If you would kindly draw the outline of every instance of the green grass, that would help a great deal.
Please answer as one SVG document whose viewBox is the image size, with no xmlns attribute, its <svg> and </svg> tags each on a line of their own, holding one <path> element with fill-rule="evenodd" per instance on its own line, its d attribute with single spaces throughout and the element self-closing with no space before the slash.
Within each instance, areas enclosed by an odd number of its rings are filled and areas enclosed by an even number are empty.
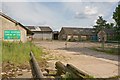
<svg viewBox="0 0 120 80">
<path fill-rule="evenodd" d="M 0 41 L 0 66 L 1 68 L 2 60 L 2 41 Z"/>
<path fill-rule="evenodd" d="M 8 62 L 8 61 L 13 63 L 16 64 L 20 64 L 18 65 L 23 64 L 29 64 L 30 55 L 29 57 L 29 54 L 31 50 L 34 54 L 36 59 L 39 61 L 42 59 L 41 56 L 43 54 L 42 49 L 34 45 L 33 43 L 29 42 L 24 43 L 12 42 L 2 42 L 2 62 Z"/>
<path fill-rule="evenodd" d="M 118 54 L 118 48 L 105 48 L 103 51 L 101 47 L 97 48 L 99 47 L 95 48 L 94 47 L 89 49 L 93 50 L 106 53 L 107 54 L 115 55 L 120 55 L 120 54 Z"/>
</svg>

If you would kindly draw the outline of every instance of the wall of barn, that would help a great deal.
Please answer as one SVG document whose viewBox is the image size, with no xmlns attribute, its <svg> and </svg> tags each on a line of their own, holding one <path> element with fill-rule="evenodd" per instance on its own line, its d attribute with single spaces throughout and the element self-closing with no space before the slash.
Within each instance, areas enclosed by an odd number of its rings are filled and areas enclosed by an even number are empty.
<svg viewBox="0 0 120 80">
<path fill-rule="evenodd" d="M 66 32 L 62 29 L 59 34 L 58 37 L 59 40 L 67 40 L 67 34 L 64 33 Z"/>
<path fill-rule="evenodd" d="M 2 23 L 2 29 L 0 29 L 1 31 L 0 32 L 3 32 L 1 33 L 0 34 L 0 35 L 2 39 L 4 41 L 19 41 L 26 42 L 27 40 L 27 32 L 24 28 L 19 25 L 17 25 L 13 22 L 1 16 L 0 18 Z M 20 30 L 21 35 L 20 40 L 11 40 L 13 39 L 9 40 L 5 40 L 4 37 L 4 30 Z M 1 36 L 1 35 L 2 35 L 3 36 Z"/>
<path fill-rule="evenodd" d="M 34 32 L 33 39 L 36 40 L 52 40 L 53 35 L 52 32 L 48 33 L 43 32 L 45 33 L 38 32 Z"/>
</svg>

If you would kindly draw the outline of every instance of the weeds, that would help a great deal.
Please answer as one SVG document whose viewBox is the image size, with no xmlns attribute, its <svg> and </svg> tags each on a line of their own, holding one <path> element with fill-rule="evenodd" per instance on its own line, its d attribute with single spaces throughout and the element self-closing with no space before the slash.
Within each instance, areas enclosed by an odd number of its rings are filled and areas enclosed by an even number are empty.
<svg viewBox="0 0 120 80">
<path fill-rule="evenodd" d="M 15 64 L 27 64 L 28 63 L 29 65 L 29 54 L 31 50 L 34 54 L 37 60 L 41 60 L 41 55 L 43 54 L 42 49 L 34 45 L 33 43 L 29 42 L 24 43 L 20 42 L 19 43 L 17 42 L 2 42 L 2 62 L 8 62 L 9 61 L 14 63 Z"/>
</svg>

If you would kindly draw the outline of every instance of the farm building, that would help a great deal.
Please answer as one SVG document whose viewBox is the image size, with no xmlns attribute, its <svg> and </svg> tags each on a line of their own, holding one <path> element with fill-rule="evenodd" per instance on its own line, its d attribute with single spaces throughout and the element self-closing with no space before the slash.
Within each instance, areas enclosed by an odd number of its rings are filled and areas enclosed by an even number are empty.
<svg viewBox="0 0 120 80">
<path fill-rule="evenodd" d="M 53 38 L 54 40 L 58 40 L 59 31 L 54 31 L 53 34 Z"/>
<path fill-rule="evenodd" d="M 91 28 L 76 28 L 66 27 L 62 27 L 62 28 L 59 34 L 59 40 L 63 40 L 76 41 L 85 40 L 89 40 L 92 38 L 90 37 L 94 35 L 93 32 L 94 30 Z"/>
<path fill-rule="evenodd" d="M 98 41 L 102 41 L 104 38 L 104 41 L 109 41 L 114 40 L 115 36 L 115 31 L 112 29 L 102 29 L 104 30 L 100 30 L 97 35 L 98 37 Z"/>
<path fill-rule="evenodd" d="M 0 35 L 0 39 L 4 41 L 19 41 L 26 42 L 27 41 L 27 37 L 30 35 L 32 35 L 32 32 L 25 27 L 20 23 L 6 15 L 2 13 L 0 13 L 1 26 L 0 33 L 1 31 Z"/>
<path fill-rule="evenodd" d="M 34 33 L 33 38 L 35 40 L 52 40 L 53 36 L 53 32 L 51 28 L 48 26 L 25 26 Z"/>
</svg>

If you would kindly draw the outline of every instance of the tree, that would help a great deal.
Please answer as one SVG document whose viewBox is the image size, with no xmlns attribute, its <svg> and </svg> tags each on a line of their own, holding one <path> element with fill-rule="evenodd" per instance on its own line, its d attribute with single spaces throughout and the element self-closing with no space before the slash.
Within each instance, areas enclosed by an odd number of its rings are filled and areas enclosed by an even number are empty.
<svg viewBox="0 0 120 80">
<path fill-rule="evenodd" d="M 116 8 L 114 13 L 113 11 L 113 19 L 115 20 L 117 28 L 119 25 L 120 27 L 120 3 Z"/>
<path fill-rule="evenodd" d="M 97 34 L 100 30 L 105 29 L 113 29 L 114 25 L 114 23 L 106 23 L 108 22 L 101 17 L 103 16 L 99 16 L 99 17 L 96 22 L 96 25 L 93 26 L 95 30 L 95 31 Z"/>
<path fill-rule="evenodd" d="M 116 24 L 115 31 L 116 29 L 116 38 L 118 42 L 118 55 L 120 52 L 120 2 L 119 2 L 117 7 L 116 8 L 114 13 L 113 11 L 113 19 L 115 20 Z"/>
<path fill-rule="evenodd" d="M 115 12 L 113 12 L 113 19 L 115 20 L 116 24 L 115 29 L 117 37 L 118 42 L 120 39 L 120 5 L 119 3 L 115 10 Z"/>
<path fill-rule="evenodd" d="M 108 29 L 113 29 L 114 25 L 113 23 L 107 23 L 105 28 Z"/>
<path fill-rule="evenodd" d="M 95 30 L 96 33 L 98 33 L 98 32 L 106 27 L 106 22 L 108 22 L 101 17 L 103 16 L 99 16 L 99 17 L 96 22 L 96 25 L 93 26 Z"/>
</svg>

